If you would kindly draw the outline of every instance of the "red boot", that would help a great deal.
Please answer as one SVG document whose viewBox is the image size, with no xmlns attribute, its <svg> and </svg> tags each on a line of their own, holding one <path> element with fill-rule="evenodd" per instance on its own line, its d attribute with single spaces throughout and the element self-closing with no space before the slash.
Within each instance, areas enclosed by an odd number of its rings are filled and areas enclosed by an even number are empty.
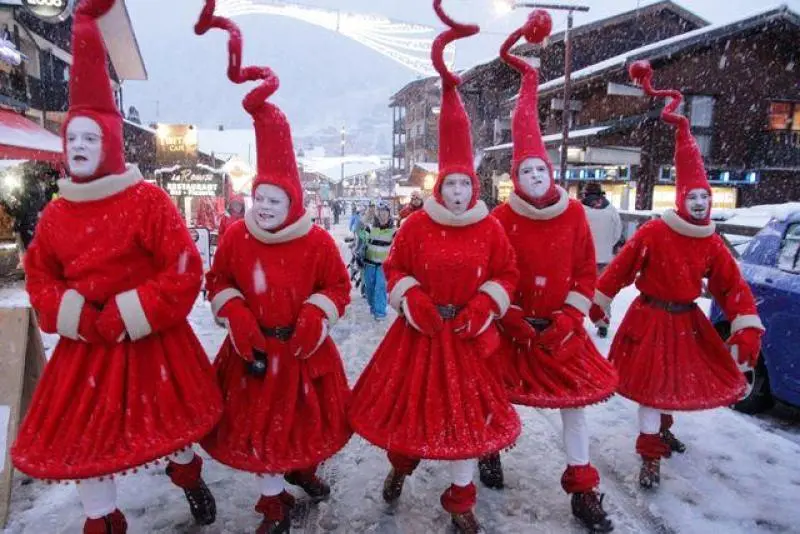
<svg viewBox="0 0 800 534">
<path fill-rule="evenodd" d="M 87 518 L 84 525 L 83 534 L 127 534 L 127 522 L 124 515 L 118 510 L 115 511 L 101 518 L 95 519 L 91 519 Z"/>
<path fill-rule="evenodd" d="M 477 492 L 475 485 L 471 483 L 468 486 L 462 487 L 453 484 L 443 493 L 440 500 L 444 509 L 451 514 L 451 520 L 458 534 L 477 534 L 482 531 L 481 527 L 473 512 L 474 507 L 476 502 Z"/>
<path fill-rule="evenodd" d="M 167 466 L 166 473 L 174 484 L 183 489 L 192 514 L 198 524 L 207 525 L 214 523 L 216 518 L 216 504 L 213 495 L 201 477 L 202 465 L 202 458 L 196 453 L 191 463 L 183 465 L 170 461 Z"/>
<path fill-rule="evenodd" d="M 291 522 L 291 511 L 295 503 L 294 497 L 284 490 L 281 494 L 273 496 L 261 496 L 255 507 L 256 512 L 261 513 L 264 517 L 255 534 L 285 534 L 290 532 Z"/>
</svg>

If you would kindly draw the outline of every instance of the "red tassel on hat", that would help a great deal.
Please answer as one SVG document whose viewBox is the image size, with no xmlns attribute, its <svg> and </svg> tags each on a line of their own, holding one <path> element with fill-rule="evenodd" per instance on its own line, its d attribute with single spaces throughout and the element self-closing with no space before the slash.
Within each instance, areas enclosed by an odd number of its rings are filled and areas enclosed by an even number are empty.
<svg viewBox="0 0 800 534">
<path fill-rule="evenodd" d="M 522 36 L 530 43 L 542 43 L 552 32 L 552 19 L 546 11 L 538 9 L 531 12 L 524 26 L 513 32 L 503 44 L 500 51 L 502 60 L 520 73 L 522 77 L 520 92 L 512 117 L 512 133 L 513 147 L 512 168 L 511 172 L 516 194 L 540 209 L 559 200 L 559 192 L 554 180 L 553 167 L 548 155 L 542 136 L 539 123 L 538 102 L 538 91 L 539 83 L 538 70 L 522 59 L 511 54 L 510 50 Z M 542 197 L 535 199 L 528 196 L 520 187 L 518 175 L 520 165 L 528 158 L 539 158 L 545 162 L 549 170 L 551 179 L 550 188 Z"/>
<path fill-rule="evenodd" d="M 671 98 L 660 115 L 663 121 L 676 127 L 674 160 L 676 171 L 676 203 L 677 213 L 685 220 L 693 224 L 706 225 L 710 223 L 710 214 L 704 222 L 693 219 L 686 209 L 685 201 L 690 191 L 697 189 L 705 189 L 711 196 L 711 191 L 704 165 L 702 155 L 691 132 L 689 122 L 687 118 L 675 112 L 683 99 L 682 93 L 677 90 L 658 90 L 653 88 L 652 83 L 653 69 L 648 61 L 643 60 L 632 63 L 629 68 L 629 74 L 632 80 L 641 86 L 650 97 Z"/>
<path fill-rule="evenodd" d="M 107 54 L 104 42 L 97 24 L 97 19 L 105 14 L 113 7 L 115 0 L 83 0 L 75 12 L 73 19 L 72 50 L 73 54 L 73 63 L 70 69 L 69 92 L 69 109 L 62 134 L 64 150 L 66 154 L 66 127 L 74 117 L 87 117 L 98 123 L 102 132 L 102 160 L 93 176 L 78 178 L 72 177 L 73 181 L 84 182 L 113 174 L 122 174 L 125 170 L 125 164 L 122 117 L 116 105 L 107 64 Z"/>
<path fill-rule="evenodd" d="M 448 70 L 443 57 L 445 47 L 453 41 L 477 34 L 480 30 L 479 26 L 457 23 L 446 14 L 441 5 L 443 0 L 434 0 L 433 7 L 440 20 L 450 28 L 439 35 L 434 41 L 431 54 L 433 65 L 441 77 L 442 87 L 442 101 L 439 122 L 439 169 L 438 178 L 434 188 L 434 197 L 440 204 L 444 205 L 441 193 L 441 187 L 445 177 L 454 174 L 465 174 L 471 178 L 473 193 L 468 209 L 474 207 L 478 200 L 480 191 L 480 184 L 475 173 L 470 121 L 458 90 L 461 79 L 455 74 Z"/>
<path fill-rule="evenodd" d="M 253 191 L 262 184 L 275 185 L 286 192 L 291 202 L 289 212 L 284 227 L 296 222 L 304 214 L 303 193 L 292 141 L 291 131 L 287 118 L 278 107 L 266 100 L 279 89 L 279 79 L 272 69 L 268 67 L 242 66 L 242 38 L 240 29 L 234 22 L 226 18 L 214 15 L 215 0 L 206 0 L 203 10 L 195 27 L 195 34 L 202 35 L 212 28 L 223 29 L 229 33 L 228 49 L 229 53 L 228 78 L 233 82 L 239 84 L 251 81 L 262 80 L 261 84 L 247 94 L 243 101 L 243 107 L 253 118 L 256 137 L 257 171 L 253 183 Z"/>
</svg>

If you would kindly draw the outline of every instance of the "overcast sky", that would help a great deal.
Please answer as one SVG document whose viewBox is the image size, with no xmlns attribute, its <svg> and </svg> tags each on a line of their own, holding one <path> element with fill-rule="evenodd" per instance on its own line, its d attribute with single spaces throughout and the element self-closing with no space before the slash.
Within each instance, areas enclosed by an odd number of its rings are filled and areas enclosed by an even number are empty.
<svg viewBox="0 0 800 534">
<path fill-rule="evenodd" d="M 338 34 L 292 19 L 259 14 L 237 19 L 245 36 L 245 61 L 271 65 L 281 77 L 282 89 L 275 98 L 298 127 L 321 126 L 335 121 L 338 113 L 354 114 L 360 101 L 374 107 L 376 99 L 384 109 L 392 92 L 416 77 L 414 73 L 384 57 Z M 199 0 L 126 0 L 149 74 L 148 82 L 127 82 L 125 86 L 125 105 L 136 105 L 145 121 L 192 122 L 206 127 L 218 124 L 239 125 L 248 123 L 238 104 L 246 88 L 231 86 L 224 77 L 226 64 L 225 38 L 218 31 L 203 37 L 194 36 L 192 28 L 203 2 Z M 445 7 L 456 19 L 481 24 L 482 34 L 459 42 L 456 65 L 461 68 L 495 57 L 500 44 L 507 34 L 524 20 L 526 10 L 519 10 L 500 16 L 494 8 L 494 0 L 445 0 Z M 381 14 L 397 20 L 441 27 L 428 0 L 298 0 L 302 4 L 369 14 Z M 758 0 L 682 0 L 679 4 L 713 23 L 730 21 L 760 10 L 768 5 Z M 576 25 L 636 8 L 638 0 L 577 0 L 592 8 L 588 14 L 576 14 Z M 565 14 L 554 13 L 554 32 L 565 26 Z M 789 6 L 800 12 L 800 0 L 787 0 Z M 653 2 L 641 0 L 643 6 Z"/>
</svg>

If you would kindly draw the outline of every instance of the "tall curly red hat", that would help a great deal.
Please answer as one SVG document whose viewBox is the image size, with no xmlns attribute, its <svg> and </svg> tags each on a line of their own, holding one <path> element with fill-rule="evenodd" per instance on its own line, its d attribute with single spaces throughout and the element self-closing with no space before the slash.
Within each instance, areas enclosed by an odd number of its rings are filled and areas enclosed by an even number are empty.
<svg viewBox="0 0 800 534">
<path fill-rule="evenodd" d="M 114 97 L 107 62 L 107 52 L 97 21 L 113 7 L 115 0 L 83 0 L 74 13 L 72 40 L 73 63 L 70 69 L 69 92 L 69 108 L 62 132 L 64 151 L 66 155 L 66 128 L 74 117 L 87 117 L 98 123 L 102 132 L 102 159 L 95 173 L 91 176 L 78 178 L 73 176 L 74 181 L 89 181 L 111 174 L 119 174 L 125 171 L 125 161 L 123 135 L 123 122 Z"/>
<path fill-rule="evenodd" d="M 195 34 L 202 35 L 212 28 L 226 30 L 229 35 L 228 49 L 229 53 L 228 78 L 233 82 L 239 84 L 251 81 L 262 80 L 261 84 L 247 94 L 243 101 L 243 107 L 253 118 L 256 137 L 257 171 L 253 181 L 252 191 L 262 184 L 275 185 L 286 192 L 291 202 L 289 212 L 283 227 L 290 225 L 302 217 L 305 211 L 303 204 L 303 192 L 292 140 L 291 128 L 285 115 L 277 106 L 266 100 L 279 89 L 279 79 L 270 67 L 242 66 L 242 38 L 239 26 L 229 19 L 214 15 L 215 0 L 206 0 L 205 4 L 195 28 Z"/>
<path fill-rule="evenodd" d="M 676 204 L 677 212 L 684 220 L 696 224 L 710 224 L 710 214 L 704 222 L 693 219 L 686 209 L 685 200 L 691 190 L 698 189 L 705 189 L 711 196 L 711 191 L 700 150 L 691 132 L 689 121 L 685 116 L 675 113 L 683 98 L 682 92 L 675 90 L 658 90 L 652 87 L 653 70 L 649 62 L 643 60 L 632 63 L 629 67 L 630 78 L 636 83 L 650 96 L 661 98 L 671 98 L 660 115 L 663 121 L 675 127 L 675 145 L 674 160 L 676 171 Z"/>
<path fill-rule="evenodd" d="M 516 194 L 531 203 L 548 204 L 558 199 L 558 191 L 554 180 L 553 167 L 548 155 L 542 136 L 539 122 L 538 101 L 539 71 L 521 58 L 511 54 L 511 49 L 522 36 L 528 43 L 541 44 L 552 32 L 552 19 L 546 11 L 538 9 L 531 12 L 525 24 L 510 35 L 501 47 L 500 54 L 502 60 L 520 73 L 522 77 L 519 97 L 512 116 L 512 129 L 513 151 L 511 172 Z M 551 181 L 549 190 L 539 199 L 532 199 L 521 189 L 519 182 L 519 169 L 522 162 L 529 158 L 539 158 L 545 162 L 550 172 Z"/>
<path fill-rule="evenodd" d="M 441 194 L 441 187 L 444 180 L 448 175 L 459 173 L 471 177 L 473 194 L 468 208 L 472 208 L 479 201 L 480 185 L 475 173 L 470 121 L 457 87 L 461 82 L 460 77 L 449 70 L 444 62 L 444 50 L 447 45 L 456 40 L 477 34 L 481 30 L 478 26 L 458 23 L 448 16 L 442 8 L 442 0 L 434 0 L 433 6 L 438 18 L 450 28 L 442 33 L 434 40 L 431 54 L 433 65 L 442 78 L 442 100 L 439 124 L 439 169 L 438 178 L 434 188 L 434 197 L 440 204 L 444 204 Z"/>
</svg>

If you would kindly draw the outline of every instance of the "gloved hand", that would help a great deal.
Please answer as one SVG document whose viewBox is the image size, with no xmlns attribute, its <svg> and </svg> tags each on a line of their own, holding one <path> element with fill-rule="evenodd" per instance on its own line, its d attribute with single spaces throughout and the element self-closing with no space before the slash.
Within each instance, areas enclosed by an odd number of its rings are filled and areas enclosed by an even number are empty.
<svg viewBox="0 0 800 534">
<path fill-rule="evenodd" d="M 610 309 L 604 309 L 595 303 L 593 303 L 590 309 L 590 319 L 596 326 L 601 327 L 606 327 L 606 328 L 610 325 L 611 319 Z"/>
<path fill-rule="evenodd" d="M 219 316 L 225 319 L 230 338 L 236 352 L 245 360 L 249 362 L 254 361 L 253 349 L 266 353 L 266 340 L 255 317 L 241 298 L 234 298 L 225 304 L 219 312 Z"/>
<path fill-rule="evenodd" d="M 757 364 L 761 348 L 761 342 L 763 331 L 757 328 L 745 328 L 736 332 L 727 341 L 727 345 L 732 349 L 736 347 L 738 363 L 744 365 L 754 368 Z"/>
<path fill-rule="evenodd" d="M 480 292 L 468 302 L 468 303 L 457 315 L 453 323 L 453 330 L 460 339 L 472 339 L 484 332 L 489 327 L 496 316 L 496 305 L 491 297 L 485 293 Z"/>
<path fill-rule="evenodd" d="M 417 330 L 426 335 L 431 336 L 442 330 L 444 323 L 435 305 L 431 299 L 418 285 L 410 289 L 405 293 L 402 304 L 402 309 L 407 321 Z"/>
<path fill-rule="evenodd" d="M 290 353 L 300 359 L 305 359 L 311 356 L 322 344 L 328 334 L 328 321 L 323 311 L 317 306 L 310 304 L 304 304 L 299 314 L 295 327 L 294 332 L 289 342 Z"/>
<path fill-rule="evenodd" d="M 126 330 L 116 299 L 112 298 L 104 307 L 100 313 L 96 321 L 96 330 L 106 343 L 113 344 L 118 343 L 124 339 L 126 334 Z"/>
<path fill-rule="evenodd" d="M 576 335 L 576 330 L 581 327 L 582 314 L 568 305 L 563 309 L 552 314 L 552 324 L 539 334 L 536 343 L 550 353 L 556 355 L 567 342 Z"/>
<path fill-rule="evenodd" d="M 506 314 L 500 321 L 501 329 L 516 343 L 524 345 L 528 345 L 538 337 L 538 333 L 532 325 L 525 320 L 525 315 L 522 309 L 517 306 L 511 306 Z"/>
<path fill-rule="evenodd" d="M 78 335 L 84 342 L 92 344 L 102 344 L 106 342 L 97 330 L 97 323 L 100 316 L 100 311 L 87 301 L 82 308 L 78 328 Z"/>
</svg>

